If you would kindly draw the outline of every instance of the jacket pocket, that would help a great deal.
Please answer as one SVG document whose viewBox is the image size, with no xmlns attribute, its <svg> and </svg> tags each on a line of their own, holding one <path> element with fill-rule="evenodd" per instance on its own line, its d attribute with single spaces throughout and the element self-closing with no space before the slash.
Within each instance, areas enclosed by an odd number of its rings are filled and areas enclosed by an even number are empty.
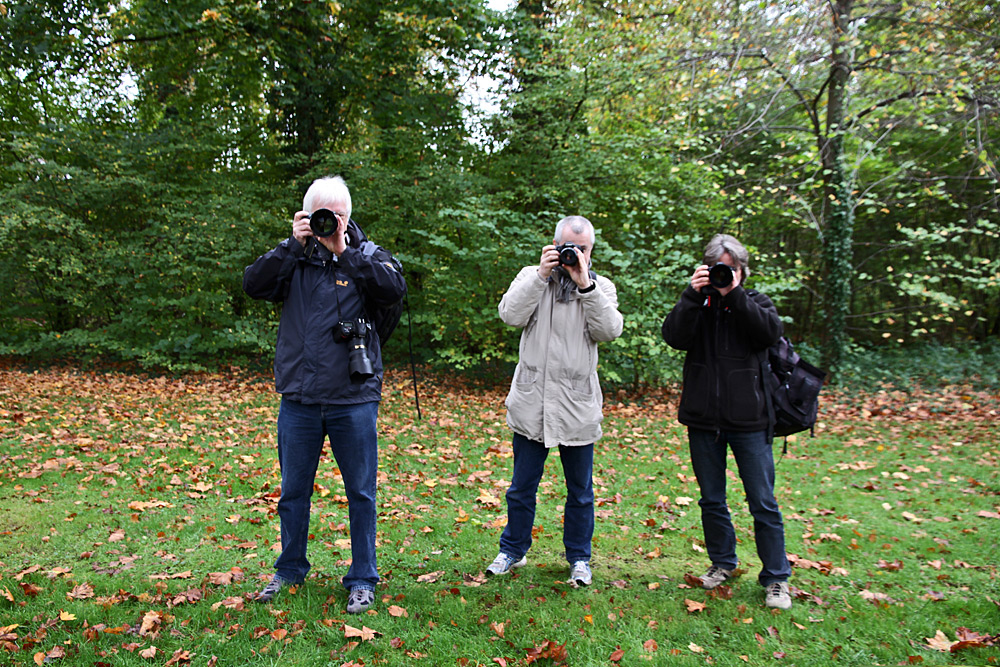
<svg viewBox="0 0 1000 667">
<path fill-rule="evenodd" d="M 687 416 L 696 418 L 710 416 L 711 388 L 714 379 L 709 373 L 706 364 L 692 363 L 687 369 L 683 386 L 681 403 Z"/>
<path fill-rule="evenodd" d="M 524 364 L 518 364 L 517 371 L 515 378 L 515 388 L 519 391 L 530 392 L 537 383 L 538 375 L 538 369 Z"/>
<path fill-rule="evenodd" d="M 759 373 L 754 369 L 741 369 L 730 373 L 726 379 L 727 414 L 729 421 L 737 426 L 744 425 L 752 427 L 759 425 L 763 417 L 766 407 L 761 389 L 759 385 Z"/>
</svg>

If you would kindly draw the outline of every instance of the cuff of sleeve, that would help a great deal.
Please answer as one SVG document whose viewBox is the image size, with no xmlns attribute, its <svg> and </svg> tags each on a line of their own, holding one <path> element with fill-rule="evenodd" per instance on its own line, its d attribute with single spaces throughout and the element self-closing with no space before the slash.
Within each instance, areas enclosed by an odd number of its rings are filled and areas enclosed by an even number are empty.
<svg viewBox="0 0 1000 667">
<path fill-rule="evenodd" d="M 584 294 L 592 292 L 596 289 L 597 284 L 595 280 L 592 280 L 590 285 L 586 288 L 577 290 L 579 294 Z"/>
</svg>

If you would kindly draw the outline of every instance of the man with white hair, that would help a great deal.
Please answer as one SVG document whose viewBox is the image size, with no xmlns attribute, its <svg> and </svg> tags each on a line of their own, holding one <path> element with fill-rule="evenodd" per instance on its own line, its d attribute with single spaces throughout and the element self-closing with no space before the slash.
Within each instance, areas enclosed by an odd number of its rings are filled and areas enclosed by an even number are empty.
<svg viewBox="0 0 1000 667">
<path fill-rule="evenodd" d="M 522 328 L 518 362 L 506 401 L 508 426 L 513 430 L 514 471 L 507 494 L 508 522 L 500 540 L 500 552 L 485 572 L 490 576 L 502 575 L 526 564 L 525 554 L 531 546 L 537 491 L 549 450 L 558 447 L 567 487 L 563 533 L 565 556 L 570 566 L 570 583 L 575 587 L 592 583 L 590 563 L 594 522 L 593 463 L 594 443 L 601 437 L 602 395 L 597 370 L 597 343 L 613 340 L 621 334 L 624 320 L 618 310 L 617 291 L 612 282 L 590 270 L 595 237 L 593 225 L 583 216 L 568 216 L 557 224 L 553 243 L 543 247 L 539 264 L 522 268 L 499 303 L 499 315 L 506 324 Z"/>
<path fill-rule="evenodd" d="M 406 292 L 406 282 L 387 251 L 367 241 L 351 216 L 351 196 L 346 184 L 340 176 L 316 179 L 304 195 L 303 209 L 293 214 L 292 235 L 245 269 L 243 287 L 251 297 L 282 303 L 274 365 L 276 389 L 282 396 L 277 425 L 277 446 L 281 477 L 281 496 L 277 507 L 281 523 L 281 553 L 275 564 L 275 574 L 255 599 L 269 603 L 282 588 L 303 583 L 311 565 L 306 557 L 312 492 L 320 457 L 327 437 L 343 479 L 348 500 L 352 561 L 342 585 L 349 591 L 347 612 L 360 613 L 373 605 L 378 577 L 375 549 L 378 451 L 376 423 L 383 376 L 380 340 L 368 314 L 376 305 L 397 303 Z"/>
</svg>

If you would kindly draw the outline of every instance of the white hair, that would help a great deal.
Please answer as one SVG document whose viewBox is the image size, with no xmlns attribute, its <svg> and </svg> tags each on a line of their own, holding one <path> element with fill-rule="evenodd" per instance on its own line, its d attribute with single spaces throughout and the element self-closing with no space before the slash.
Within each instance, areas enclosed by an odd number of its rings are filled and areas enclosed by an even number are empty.
<svg viewBox="0 0 1000 667">
<path fill-rule="evenodd" d="M 591 222 L 586 217 L 573 215 L 565 217 L 557 223 L 554 235 L 554 239 L 557 245 L 562 242 L 562 235 L 564 230 L 567 226 L 575 233 L 579 234 L 589 232 L 591 249 L 596 241 L 596 236 L 594 228 Z"/>
<path fill-rule="evenodd" d="M 339 176 L 328 176 L 315 180 L 307 190 L 303 199 L 303 210 L 311 214 L 315 209 L 316 203 L 337 204 L 343 204 L 348 218 L 350 218 L 352 210 L 352 205 L 350 192 L 343 178 Z"/>
</svg>

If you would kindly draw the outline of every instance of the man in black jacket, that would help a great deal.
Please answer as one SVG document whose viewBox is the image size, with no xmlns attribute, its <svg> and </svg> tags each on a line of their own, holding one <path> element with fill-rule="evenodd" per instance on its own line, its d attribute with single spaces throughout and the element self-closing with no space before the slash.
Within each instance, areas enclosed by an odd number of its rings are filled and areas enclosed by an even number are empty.
<svg viewBox="0 0 1000 667">
<path fill-rule="evenodd" d="M 712 565 L 702 579 L 704 589 L 713 589 L 731 577 L 737 566 L 736 536 L 726 500 L 726 469 L 727 447 L 732 449 L 754 521 L 756 549 L 763 566 L 757 580 L 765 587 L 765 602 L 768 607 L 788 609 L 792 604 L 787 582 L 791 569 L 785 552 L 783 519 L 774 496 L 774 461 L 768 432 L 769 420 L 761 362 L 763 353 L 782 335 L 782 325 L 774 305 L 766 295 L 742 287 L 748 273 L 748 252 L 734 237 L 721 234 L 714 237 L 705 248 L 703 264 L 696 269 L 687 288 L 662 325 L 662 336 L 669 345 L 686 353 L 678 421 L 687 426 L 692 464 L 701 492 L 700 501 L 704 538 Z"/>
<path fill-rule="evenodd" d="M 351 216 L 351 196 L 341 177 L 316 179 L 305 194 L 302 210 L 294 214 L 291 236 L 245 269 L 243 287 L 250 297 L 282 303 L 274 366 L 276 389 L 282 396 L 277 426 L 281 489 L 278 511 L 281 522 L 281 554 L 275 563 L 275 575 L 256 598 L 268 603 L 283 587 L 302 583 L 311 567 L 306 557 L 312 490 L 320 457 L 327 436 L 343 479 L 348 500 L 352 562 L 342 584 L 349 591 L 347 612 L 359 613 L 371 607 L 378 578 L 375 549 L 378 448 L 376 424 L 383 372 L 379 337 L 368 317 L 369 307 L 397 302 L 405 293 L 407 285 L 386 251 L 365 240 Z"/>
</svg>

